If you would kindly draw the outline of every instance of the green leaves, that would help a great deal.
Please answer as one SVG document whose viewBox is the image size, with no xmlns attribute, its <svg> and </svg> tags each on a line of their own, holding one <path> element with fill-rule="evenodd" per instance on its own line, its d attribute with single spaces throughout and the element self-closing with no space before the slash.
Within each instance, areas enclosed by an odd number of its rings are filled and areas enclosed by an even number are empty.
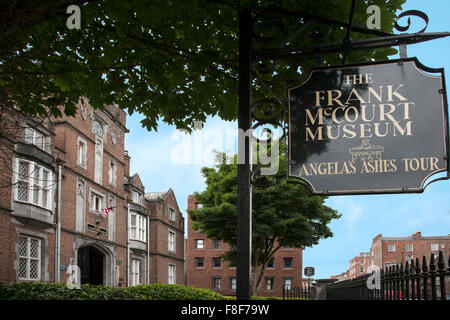
<svg viewBox="0 0 450 320">
<path fill-rule="evenodd" d="M 225 300 L 223 296 L 213 291 L 180 285 L 170 285 L 157 283 L 149 285 L 144 285 L 122 288 L 89 285 L 87 284 L 82 285 L 80 289 L 71 289 L 64 283 L 54 284 L 39 282 L 23 282 L 14 284 L 6 284 L 0 283 L 0 300 Z"/>
<path fill-rule="evenodd" d="M 216 115 L 226 120 L 232 120 L 237 118 L 238 52 L 238 6 L 248 6 L 252 8 L 255 18 L 255 33 L 264 37 L 275 35 L 280 37 L 268 42 L 254 41 L 255 49 L 276 47 L 301 26 L 301 18 L 264 17 L 263 12 L 274 13 L 272 9 L 299 10 L 342 21 L 347 21 L 350 1 L 309 0 L 301 1 L 289 0 L 277 1 L 212 1 L 158 0 L 150 1 L 134 0 L 124 1 L 104 0 L 100 5 L 94 1 L 86 1 L 81 5 L 82 25 L 81 30 L 68 30 L 65 23 L 67 16 L 64 5 L 55 8 L 41 1 L 36 3 L 34 10 L 24 10 L 34 16 L 23 16 L 24 25 L 16 31 L 12 30 L 8 20 L 0 21 L 0 26 L 4 33 L 14 35 L 7 39 L 0 35 L 0 95 L 5 106 L 17 106 L 28 113 L 61 116 L 61 110 L 56 106 L 64 106 L 63 111 L 70 115 L 75 114 L 73 107 L 78 101 L 78 96 L 86 96 L 96 109 L 113 102 L 130 113 L 139 112 L 149 119 L 142 124 L 149 130 L 157 130 L 157 118 L 180 127 L 193 127 L 193 121 Z M 298 66 L 304 73 L 315 64 L 315 57 L 303 57 L 294 61 L 289 58 L 277 61 L 275 73 L 260 75 L 267 81 L 274 83 L 273 90 L 283 97 L 283 79 L 299 77 Z M 319 37 L 312 36 L 313 26 L 304 34 L 290 41 L 290 45 L 302 47 L 340 41 L 345 37 L 345 31 L 338 28 Z M 405 0 L 373 0 L 382 10 L 382 31 L 391 31 L 396 11 Z M 353 52 L 347 62 L 356 62 L 386 59 L 395 49 L 381 49 L 368 52 Z M 367 3 L 358 1 L 354 18 L 356 24 L 365 25 Z M 340 63 L 340 55 L 336 53 L 323 56 L 324 63 Z M 272 34 L 267 25 L 282 23 L 281 33 Z M 15 16 L 15 5 L 6 6 L 5 16 Z M 265 91 L 255 85 L 255 97 L 267 97 Z M 353 32 L 352 39 L 363 38 L 367 36 Z M 53 99 L 50 106 L 49 97 Z"/>
</svg>

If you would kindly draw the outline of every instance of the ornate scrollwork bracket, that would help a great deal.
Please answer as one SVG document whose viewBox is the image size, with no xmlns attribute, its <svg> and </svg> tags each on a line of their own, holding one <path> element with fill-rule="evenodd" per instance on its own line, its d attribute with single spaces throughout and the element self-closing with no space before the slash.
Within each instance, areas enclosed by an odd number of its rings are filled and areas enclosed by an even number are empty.
<svg viewBox="0 0 450 320">
<path fill-rule="evenodd" d="M 395 21 L 394 26 L 397 31 L 404 32 L 408 30 L 410 28 L 411 24 L 411 20 L 409 16 L 415 16 L 420 18 L 425 21 L 425 27 L 424 27 L 419 31 L 416 33 L 423 33 L 426 29 L 428 25 L 429 21 L 429 19 L 427 15 L 423 12 L 418 10 L 409 10 L 399 14 Z M 406 26 L 402 26 L 398 24 L 398 21 L 404 17 L 408 17 Z"/>
</svg>

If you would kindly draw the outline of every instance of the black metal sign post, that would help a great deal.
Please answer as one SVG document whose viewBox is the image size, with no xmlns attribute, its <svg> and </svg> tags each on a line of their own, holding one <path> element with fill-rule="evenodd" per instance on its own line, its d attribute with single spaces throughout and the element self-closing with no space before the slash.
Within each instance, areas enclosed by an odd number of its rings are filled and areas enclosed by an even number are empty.
<svg viewBox="0 0 450 320">
<path fill-rule="evenodd" d="M 310 286 L 311 277 L 314 276 L 315 271 L 314 267 L 305 267 L 304 271 L 304 275 L 308 277 L 308 289 L 309 295 L 311 292 L 311 284 Z"/>
<path fill-rule="evenodd" d="M 269 83 L 264 82 L 252 68 L 255 61 L 261 62 L 268 61 L 274 63 L 279 59 L 288 59 L 292 61 L 307 56 L 314 56 L 319 57 L 323 54 L 339 52 L 343 54 L 344 59 L 349 52 L 355 50 L 400 46 L 400 59 L 406 59 L 406 45 L 450 36 L 450 32 L 430 33 L 423 33 L 427 26 L 417 33 L 397 35 L 381 31 L 353 25 L 353 13 L 355 0 L 352 0 L 351 12 L 348 22 L 337 21 L 298 11 L 291 11 L 275 8 L 257 13 L 253 12 L 249 9 L 239 9 L 239 90 L 238 125 L 241 132 L 246 133 L 249 129 L 268 124 L 275 124 L 285 129 L 285 122 L 281 122 L 283 117 L 285 103 L 272 90 Z M 237 205 L 238 224 L 237 229 L 237 300 L 250 300 L 251 284 L 251 267 L 252 211 L 252 185 L 260 187 L 256 181 L 259 173 L 260 164 L 252 168 L 251 144 L 253 139 L 251 135 L 247 135 L 245 143 L 238 143 L 238 164 Z M 275 16 L 280 17 L 290 17 L 303 20 L 302 26 L 287 38 L 274 48 L 263 48 L 253 49 L 253 27 L 254 19 L 253 15 L 273 21 Z M 345 38 L 341 42 L 321 44 L 310 47 L 292 47 L 290 43 L 308 29 L 307 26 L 318 24 L 329 28 L 333 27 L 344 28 L 348 30 Z M 265 99 L 252 103 L 252 75 L 269 93 L 272 99 Z M 257 119 L 253 109 L 260 108 L 264 104 L 269 105 L 272 110 L 264 119 Z M 422 18 L 428 25 L 428 18 L 424 13 L 414 10 L 410 10 L 399 15 L 397 19 L 411 15 Z M 350 36 L 351 32 L 357 32 L 378 36 L 365 39 L 352 40 Z M 400 26 L 395 21 L 395 28 L 402 32 L 407 30 L 410 23 L 408 19 L 408 26 L 404 27 Z M 399 93 L 393 87 L 391 94 L 398 97 Z M 287 173 L 286 174 L 287 182 L 293 182 Z M 252 127 L 252 120 L 259 121 L 256 125 Z M 275 183 L 277 176 L 275 176 L 271 184 Z M 284 133 L 280 140 L 286 137 Z M 403 131 L 408 128 L 400 127 Z"/>
<path fill-rule="evenodd" d="M 243 143 L 238 143 L 238 160 L 237 211 L 238 216 L 237 231 L 237 293 L 236 298 L 239 300 L 250 300 L 251 259 L 252 219 L 252 200 L 251 202 L 252 189 L 250 180 L 251 174 L 251 154 L 250 137 Z M 251 127 L 251 78 L 252 56 L 252 19 L 250 10 L 243 10 L 239 12 L 239 90 L 238 123 L 239 129 L 246 133 Z"/>
</svg>

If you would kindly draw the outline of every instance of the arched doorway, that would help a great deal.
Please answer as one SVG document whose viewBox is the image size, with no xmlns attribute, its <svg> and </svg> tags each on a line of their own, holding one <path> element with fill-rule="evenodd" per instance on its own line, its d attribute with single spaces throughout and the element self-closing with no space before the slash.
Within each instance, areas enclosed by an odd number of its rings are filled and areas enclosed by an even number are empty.
<svg viewBox="0 0 450 320">
<path fill-rule="evenodd" d="M 86 246 L 78 249 L 78 266 L 80 267 L 81 275 L 81 284 L 87 284 L 85 283 L 96 285 L 104 285 L 104 271 L 105 255 L 101 251 L 96 248 L 92 246 Z"/>
</svg>

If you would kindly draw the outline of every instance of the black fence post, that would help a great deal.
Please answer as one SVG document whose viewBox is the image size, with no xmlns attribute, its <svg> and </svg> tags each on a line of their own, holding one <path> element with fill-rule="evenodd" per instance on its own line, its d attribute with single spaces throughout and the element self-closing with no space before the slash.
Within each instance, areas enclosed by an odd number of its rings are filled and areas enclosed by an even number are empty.
<svg viewBox="0 0 450 320">
<path fill-rule="evenodd" d="M 416 299 L 415 290 L 415 272 L 414 261 L 415 260 L 411 259 L 410 273 L 411 277 L 411 296 L 412 300 L 414 300 Z"/>
<path fill-rule="evenodd" d="M 408 261 L 406 261 L 405 268 L 405 300 L 409 300 L 410 298 L 409 292 L 410 294 L 409 285 L 409 280 L 410 274 L 409 265 Z"/>
<path fill-rule="evenodd" d="M 388 268 L 388 291 L 389 299 L 387 300 L 393 300 L 393 268 L 394 267 L 390 266 Z"/>
<path fill-rule="evenodd" d="M 399 266 L 397 263 L 394 267 L 394 291 L 395 289 L 394 296 L 394 300 L 399 300 L 400 296 L 399 292 L 400 288 L 400 279 Z"/>
<path fill-rule="evenodd" d="M 424 300 L 428 300 L 428 268 L 427 261 L 425 256 L 423 256 L 422 267 L 423 288 L 423 294 Z"/>
<path fill-rule="evenodd" d="M 416 278 L 416 286 L 417 286 L 416 290 L 417 294 L 417 300 L 420 300 L 421 298 L 421 286 L 420 282 L 421 275 L 421 271 L 419 258 L 416 258 L 416 263 L 415 268 L 416 268 L 415 272 Z"/>
<path fill-rule="evenodd" d="M 440 286 L 441 300 L 446 300 L 445 275 L 446 274 L 445 265 L 444 259 L 442 251 L 439 251 L 438 266 L 438 270 L 439 276 L 440 282 L 439 280 Z M 449 272 L 450 270 L 450 256 L 449 258 Z"/>
<path fill-rule="evenodd" d="M 399 280 L 400 286 L 399 293 L 400 295 L 399 300 L 403 300 L 405 299 L 404 294 L 404 285 L 405 283 L 404 278 L 405 280 L 404 273 L 404 268 L 403 263 L 402 261 L 400 265 L 399 276 Z"/>
<path fill-rule="evenodd" d="M 431 253 L 429 268 L 430 279 L 431 283 L 431 298 L 432 300 L 436 300 L 436 265 L 434 253 Z"/>
<path fill-rule="evenodd" d="M 389 300 L 389 267 L 386 267 L 384 270 L 384 300 Z"/>
</svg>

